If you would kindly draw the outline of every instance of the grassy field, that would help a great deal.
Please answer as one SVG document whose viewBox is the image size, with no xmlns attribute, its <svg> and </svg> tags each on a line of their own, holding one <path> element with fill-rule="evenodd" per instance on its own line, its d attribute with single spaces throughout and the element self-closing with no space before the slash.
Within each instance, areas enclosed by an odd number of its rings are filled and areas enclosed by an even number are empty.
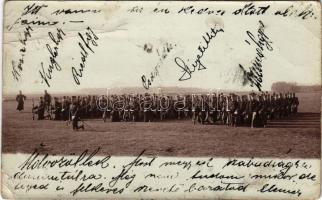
<svg viewBox="0 0 322 200">
<path fill-rule="evenodd" d="M 145 155 L 180 156 L 253 157 L 258 157 L 301 158 L 320 158 L 320 143 L 321 138 L 320 125 L 320 110 L 321 104 L 320 93 L 298 94 L 300 100 L 299 115 L 287 120 L 270 122 L 269 128 L 259 128 L 251 129 L 247 127 L 232 128 L 221 125 L 193 125 L 190 120 L 180 121 L 147 123 L 139 122 L 108 122 L 104 123 L 100 120 L 94 120 L 86 121 L 85 131 L 74 132 L 64 122 L 46 120 L 42 121 L 32 120 L 31 109 L 31 101 L 25 102 L 25 111 L 21 113 L 16 112 L 16 101 L 3 101 L 2 152 L 12 152 L 31 153 L 37 146 L 47 153 L 62 154 L 80 153 L 86 149 L 93 150 L 98 147 L 102 147 L 100 153 L 116 155 L 138 155 L 142 150 L 146 149 Z"/>
</svg>

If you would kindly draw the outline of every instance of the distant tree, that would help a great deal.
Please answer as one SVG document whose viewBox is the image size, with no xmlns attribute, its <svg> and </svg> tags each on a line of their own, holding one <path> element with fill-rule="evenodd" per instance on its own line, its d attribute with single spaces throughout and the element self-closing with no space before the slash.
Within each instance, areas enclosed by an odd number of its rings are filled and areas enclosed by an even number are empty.
<svg viewBox="0 0 322 200">
<path fill-rule="evenodd" d="M 271 89 L 272 91 L 277 92 L 313 92 L 321 92 L 322 90 L 322 86 L 320 85 L 298 85 L 297 83 L 293 82 L 276 82 L 272 84 Z"/>
<path fill-rule="evenodd" d="M 271 89 L 272 91 L 277 92 L 298 92 L 296 91 L 297 89 L 297 84 L 294 82 L 276 82 L 272 84 Z"/>
</svg>

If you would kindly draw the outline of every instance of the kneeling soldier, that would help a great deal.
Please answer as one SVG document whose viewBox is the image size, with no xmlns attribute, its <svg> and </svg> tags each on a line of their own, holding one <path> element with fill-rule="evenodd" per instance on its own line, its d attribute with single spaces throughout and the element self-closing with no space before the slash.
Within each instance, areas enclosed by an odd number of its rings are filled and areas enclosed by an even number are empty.
<svg viewBox="0 0 322 200">
<path fill-rule="evenodd" d="M 72 124 L 73 130 L 77 130 L 81 128 L 82 129 L 84 130 L 84 125 L 82 125 L 78 126 L 78 122 L 80 119 L 79 113 L 78 112 L 79 110 L 77 102 L 76 103 L 75 98 L 73 102 L 70 106 L 70 119 L 72 122 Z"/>
</svg>

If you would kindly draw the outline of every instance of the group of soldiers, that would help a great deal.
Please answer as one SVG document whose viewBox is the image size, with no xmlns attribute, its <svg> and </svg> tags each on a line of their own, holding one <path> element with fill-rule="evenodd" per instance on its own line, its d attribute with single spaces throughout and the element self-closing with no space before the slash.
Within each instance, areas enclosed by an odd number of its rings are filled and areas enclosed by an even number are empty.
<svg viewBox="0 0 322 200">
<path fill-rule="evenodd" d="M 176 95 L 144 94 L 135 94 L 99 96 L 65 96 L 61 98 L 54 97 L 52 102 L 52 97 L 45 91 L 44 97 L 40 97 L 38 105 L 33 107 L 33 114 L 37 114 L 39 120 L 47 119 L 62 120 L 68 122 L 72 122 L 74 130 L 84 129 L 84 124 L 80 125 L 77 123 L 84 120 L 96 118 L 97 119 L 102 118 L 105 123 L 108 119 L 112 122 L 122 121 L 127 122 L 135 122 L 139 121 L 148 122 L 191 119 L 193 123 L 210 124 L 223 124 L 229 126 L 233 126 L 266 127 L 268 120 L 276 120 L 288 117 L 297 113 L 299 101 L 294 93 L 252 93 L 245 95 L 238 95 L 233 93 L 227 94 L 189 95 Z"/>
<path fill-rule="evenodd" d="M 84 124 L 79 125 L 78 121 L 83 121 L 84 118 L 97 118 L 101 116 L 101 112 L 97 109 L 96 102 L 96 97 L 88 96 L 88 98 L 72 96 L 73 97 L 65 96 L 60 99 L 57 97 L 52 98 L 50 94 L 45 90 L 44 96 L 39 98 L 38 105 L 34 106 L 34 100 L 32 106 L 33 120 L 35 113 L 38 117 L 38 120 L 50 119 L 51 120 L 61 120 L 67 122 L 67 124 L 72 123 L 73 130 L 84 129 Z"/>
</svg>

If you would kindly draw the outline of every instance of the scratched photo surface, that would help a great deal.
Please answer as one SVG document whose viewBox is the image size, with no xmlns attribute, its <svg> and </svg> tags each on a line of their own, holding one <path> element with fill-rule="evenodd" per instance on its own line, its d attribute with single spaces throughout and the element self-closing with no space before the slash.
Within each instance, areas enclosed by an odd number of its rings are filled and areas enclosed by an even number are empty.
<svg viewBox="0 0 322 200">
<path fill-rule="evenodd" d="M 45 193 L 52 197 L 99 197 L 123 197 L 200 198 L 256 198 L 259 194 L 263 198 L 310 198 L 319 196 L 319 161 L 321 153 L 321 10 L 319 2 L 310 1 L 304 2 L 203 2 L 73 1 L 7 1 L 4 6 L 4 21 L 2 119 L 2 167 L 5 171 L 2 180 L 6 197 L 44 197 Z M 52 169 L 58 174 L 63 185 L 53 187 L 51 183 L 40 185 L 32 184 L 33 179 L 26 175 L 29 169 L 45 167 L 43 162 L 50 157 L 61 163 L 64 156 L 77 157 L 71 172 Z M 161 181 L 158 186 L 141 186 L 137 184 L 138 180 L 147 180 L 147 175 L 136 179 L 129 175 L 131 166 L 148 166 L 150 171 L 169 172 L 170 169 L 159 169 L 167 165 L 167 159 L 174 160 L 172 164 L 179 167 L 178 173 L 163 175 L 153 180 Z M 272 166 L 281 168 L 281 173 L 264 180 L 281 181 L 281 186 L 272 183 L 262 184 L 263 174 L 255 177 L 242 166 L 258 168 L 253 159 L 265 163 L 265 159 L 278 162 L 288 161 L 293 166 L 288 168 L 278 164 Z M 115 165 L 112 171 L 124 167 L 120 175 L 114 176 L 108 186 L 88 184 L 88 180 L 100 181 L 103 176 L 85 174 L 97 169 L 82 169 L 88 167 L 111 168 L 113 160 Z M 214 167 L 217 171 L 224 170 L 222 174 L 202 175 L 203 171 L 194 170 L 189 175 L 189 170 L 206 163 L 208 168 L 217 158 L 220 165 Z M 216 179 L 221 185 L 216 189 L 197 184 L 205 179 Z M 176 185 L 162 188 L 162 181 L 175 180 Z M 232 175 L 237 169 L 248 175 Z M 264 169 L 248 169 L 267 173 Z M 85 172 L 75 171 L 76 165 Z M 135 172 L 144 175 L 144 169 Z M 77 184 L 81 176 L 84 183 Z M 66 178 L 70 172 L 74 178 Z M 96 158 L 96 164 L 89 163 Z M 246 159 L 243 165 L 239 159 Z M 235 183 L 243 178 L 243 183 Z M 181 158 L 192 160 L 184 162 Z M 184 185 L 179 181 L 191 183 Z M 304 179 L 309 182 L 297 182 Z M 47 177 L 47 181 L 55 181 Z"/>
</svg>

